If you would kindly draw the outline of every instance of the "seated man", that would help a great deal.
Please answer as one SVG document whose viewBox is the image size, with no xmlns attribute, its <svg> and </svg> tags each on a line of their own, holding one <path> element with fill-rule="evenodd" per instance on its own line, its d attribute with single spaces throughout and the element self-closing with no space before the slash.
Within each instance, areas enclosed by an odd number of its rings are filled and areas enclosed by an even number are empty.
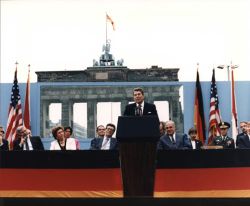
<svg viewBox="0 0 250 206">
<path fill-rule="evenodd" d="M 97 137 L 102 138 L 105 136 L 105 130 L 106 130 L 104 126 L 103 125 L 99 125 L 98 127 L 97 125 L 96 131 Z"/>
<path fill-rule="evenodd" d="M 239 149 L 250 148 L 250 122 L 247 122 L 243 133 L 240 135 L 236 137 L 238 137 L 237 141 L 238 139 L 238 147 Z"/>
<path fill-rule="evenodd" d="M 214 138 L 211 144 L 211 145 L 222 146 L 223 146 L 223 149 L 234 149 L 235 147 L 234 141 L 231 137 L 230 138 L 227 134 L 229 127 L 230 129 L 230 124 L 227 122 L 222 122 L 219 124 L 220 132 L 221 130 L 221 135 Z"/>
<path fill-rule="evenodd" d="M 185 134 L 176 134 L 176 132 L 175 123 L 172 121 L 167 121 L 166 124 L 165 129 L 166 127 L 166 134 L 161 137 L 158 143 L 158 149 L 160 150 L 164 150 L 181 149 L 192 149 L 192 147 L 187 135 Z"/>
<path fill-rule="evenodd" d="M 5 151 L 9 150 L 9 145 L 8 141 L 4 138 L 4 132 L 5 134 L 3 126 L 0 126 L 0 150 L 5 150 Z"/>
<path fill-rule="evenodd" d="M 244 121 L 241 121 L 240 124 L 240 128 L 242 132 L 237 135 L 236 140 L 236 147 L 239 148 L 239 141 L 242 141 L 242 137 L 244 140 L 244 136 L 247 135 L 247 126 L 248 122 Z M 243 144 L 242 146 L 241 144 L 241 148 L 244 148 Z"/>
<path fill-rule="evenodd" d="M 117 142 L 116 138 L 113 138 L 112 136 L 114 133 L 116 129 L 115 125 L 111 123 L 110 123 L 106 125 L 105 136 L 103 138 L 97 137 L 91 140 L 90 149 L 93 150 L 113 150 L 117 149 Z"/>
<path fill-rule="evenodd" d="M 197 135 L 197 129 L 196 129 L 192 127 L 192 128 L 189 129 L 188 133 L 190 137 L 191 144 L 193 149 L 202 149 L 200 148 L 204 145 L 203 144 L 199 139 Z"/>
<path fill-rule="evenodd" d="M 19 126 L 16 131 L 16 138 L 13 143 L 13 150 L 44 150 L 44 147 L 42 142 L 39 136 L 31 136 L 31 131 L 23 126 Z"/>
</svg>

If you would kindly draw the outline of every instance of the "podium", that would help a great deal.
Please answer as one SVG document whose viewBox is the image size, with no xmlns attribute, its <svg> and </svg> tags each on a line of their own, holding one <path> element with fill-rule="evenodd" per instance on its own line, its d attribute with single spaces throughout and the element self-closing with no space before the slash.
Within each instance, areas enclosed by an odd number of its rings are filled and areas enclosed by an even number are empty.
<svg viewBox="0 0 250 206">
<path fill-rule="evenodd" d="M 119 144 L 119 153 L 122 176 L 123 188 L 123 197 L 146 196 L 153 197 L 154 191 L 154 184 L 156 163 L 157 143 L 159 139 L 160 135 L 159 130 L 159 121 L 157 116 L 146 116 L 119 116 L 118 121 L 116 137 Z"/>
</svg>

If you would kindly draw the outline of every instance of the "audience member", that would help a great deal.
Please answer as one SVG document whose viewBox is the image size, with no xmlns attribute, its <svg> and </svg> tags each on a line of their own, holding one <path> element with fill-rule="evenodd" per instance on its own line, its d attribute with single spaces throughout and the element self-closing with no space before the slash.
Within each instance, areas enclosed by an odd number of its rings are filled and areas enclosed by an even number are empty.
<svg viewBox="0 0 250 206">
<path fill-rule="evenodd" d="M 166 130 L 166 134 L 161 137 L 158 143 L 158 149 L 162 150 L 181 149 L 192 149 L 192 147 L 187 135 L 185 134 L 176 134 L 176 132 L 175 123 L 172 121 L 167 121 L 165 126 Z"/>
<path fill-rule="evenodd" d="M 238 149 L 239 139 L 240 137 L 246 135 L 247 135 L 247 122 L 245 121 L 241 121 L 240 124 L 241 133 L 238 134 L 236 138 L 236 146 Z M 243 138 L 244 140 L 244 137 Z"/>
<path fill-rule="evenodd" d="M 91 140 L 90 149 L 93 150 L 113 150 L 117 149 L 117 142 L 116 138 L 113 138 L 112 136 L 114 133 L 116 129 L 115 125 L 111 123 L 110 123 L 106 125 L 105 136 L 102 138 L 97 137 Z"/>
<path fill-rule="evenodd" d="M 64 127 L 64 135 L 67 140 L 67 138 L 71 138 L 75 139 L 76 147 L 77 150 L 80 150 L 80 144 L 79 140 L 73 137 L 72 138 L 73 130 L 70 126 L 66 126 L 68 127 Z"/>
<path fill-rule="evenodd" d="M 221 135 L 214 138 L 211 145 L 222 146 L 223 146 L 223 149 L 234 149 L 235 147 L 234 141 L 231 137 L 230 138 L 227 134 L 229 127 L 230 129 L 230 124 L 227 122 L 222 122 L 219 124 L 220 132 L 221 130 Z"/>
<path fill-rule="evenodd" d="M 245 126 L 244 125 L 244 130 L 242 130 L 243 132 L 242 134 L 238 136 L 238 140 L 237 145 L 238 143 L 237 147 L 238 146 L 237 148 L 241 149 L 250 148 L 250 122 L 247 122 Z"/>
<path fill-rule="evenodd" d="M 166 123 L 162 121 L 160 121 L 159 129 L 160 131 L 160 137 L 164 135 L 165 133 L 165 125 Z"/>
<path fill-rule="evenodd" d="M 97 125 L 96 131 L 97 137 L 99 137 L 103 138 L 105 135 L 105 130 L 106 130 L 104 126 L 103 125 L 99 125 L 98 127 Z"/>
<path fill-rule="evenodd" d="M 65 138 L 64 132 L 64 128 L 62 126 L 58 126 L 52 129 L 52 134 L 55 139 L 55 140 L 51 142 L 50 149 L 51 150 L 76 150 L 76 143 L 74 138 L 68 137 L 70 138 Z"/>
<path fill-rule="evenodd" d="M 8 141 L 4 138 L 4 134 L 5 134 L 3 126 L 0 126 L 0 150 L 5 150 L 5 151 L 9 150 L 9 145 Z"/>
<path fill-rule="evenodd" d="M 23 126 L 19 126 L 16 131 L 16 138 L 13 143 L 13 150 L 44 150 L 44 147 L 40 137 L 38 136 L 33 136 L 31 135 L 31 131 Z"/>
<path fill-rule="evenodd" d="M 246 133 L 247 133 L 247 126 L 248 122 L 246 121 L 242 121 L 241 123 L 240 121 L 240 125 L 241 133 L 239 134 Z"/>
<path fill-rule="evenodd" d="M 193 149 L 201 149 L 201 148 L 203 145 L 204 144 L 200 141 L 198 136 L 197 135 L 197 129 L 192 127 L 192 128 L 189 129 L 188 133 L 190 137 L 191 145 Z"/>
<path fill-rule="evenodd" d="M 158 118 L 157 109 L 156 111 L 156 106 L 153 104 L 148 103 L 144 101 L 144 92 L 142 88 L 136 88 L 133 90 L 133 94 L 134 102 L 136 103 L 128 104 L 126 107 L 124 113 L 125 116 L 134 116 L 151 115 L 156 115 Z"/>
</svg>

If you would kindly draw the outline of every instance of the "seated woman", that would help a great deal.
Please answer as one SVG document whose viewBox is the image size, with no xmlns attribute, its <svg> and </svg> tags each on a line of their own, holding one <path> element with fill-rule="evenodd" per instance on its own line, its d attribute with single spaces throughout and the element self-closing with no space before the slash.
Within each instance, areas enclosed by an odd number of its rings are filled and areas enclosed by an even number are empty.
<svg viewBox="0 0 250 206">
<path fill-rule="evenodd" d="M 64 133 L 64 128 L 62 126 L 58 126 L 52 129 L 52 134 L 55 139 L 55 140 L 51 142 L 50 149 L 51 150 L 76 150 L 76 146 L 75 139 L 71 138 L 65 138 Z"/>
</svg>

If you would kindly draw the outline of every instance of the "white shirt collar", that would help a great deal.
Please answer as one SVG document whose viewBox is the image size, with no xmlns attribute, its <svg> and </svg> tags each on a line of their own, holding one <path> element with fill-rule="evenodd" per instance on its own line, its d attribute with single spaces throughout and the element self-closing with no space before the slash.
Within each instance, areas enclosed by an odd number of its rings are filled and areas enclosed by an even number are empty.
<svg viewBox="0 0 250 206">
<path fill-rule="evenodd" d="M 144 100 L 141 104 L 141 107 L 144 108 Z M 136 107 L 137 106 L 140 104 L 136 103 Z"/>
</svg>

